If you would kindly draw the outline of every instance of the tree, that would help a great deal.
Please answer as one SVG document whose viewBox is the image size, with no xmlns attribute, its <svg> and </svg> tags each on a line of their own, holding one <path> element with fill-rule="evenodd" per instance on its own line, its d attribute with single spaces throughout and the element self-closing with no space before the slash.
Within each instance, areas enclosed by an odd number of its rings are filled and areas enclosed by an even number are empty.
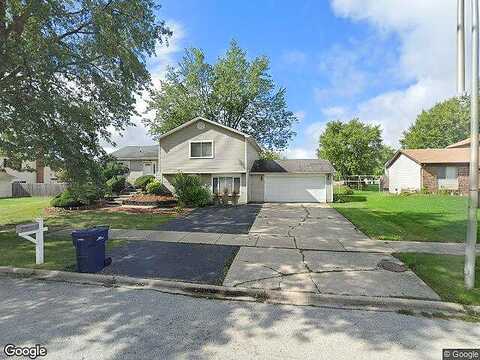
<svg viewBox="0 0 480 360">
<path fill-rule="evenodd" d="M 275 151 L 271 150 L 263 150 L 260 154 L 260 159 L 263 160 L 281 160 L 282 158 L 281 154 Z"/>
<path fill-rule="evenodd" d="M 382 143 L 381 131 L 379 126 L 364 124 L 356 118 L 348 122 L 334 121 L 328 122 L 325 130 L 321 135 L 319 141 L 319 147 L 317 151 L 318 157 L 329 160 L 333 165 L 337 172 L 343 177 L 351 175 L 373 174 L 379 171 L 379 167 L 387 148 Z"/>
<path fill-rule="evenodd" d="M 392 159 L 396 151 L 391 147 L 387 145 L 382 145 L 379 153 L 377 165 L 374 169 L 373 174 L 376 175 L 383 175 L 385 172 L 385 165 L 388 161 Z"/>
<path fill-rule="evenodd" d="M 198 116 L 207 118 L 251 135 L 268 149 L 284 149 L 295 134 L 291 127 L 297 120 L 295 115 L 287 109 L 285 97 L 286 92 L 284 88 L 277 89 L 269 73 L 269 60 L 265 57 L 257 57 L 251 61 L 247 60 L 245 51 L 240 48 L 234 40 L 226 53 L 213 65 L 206 63 L 204 53 L 198 49 L 188 49 L 176 68 L 170 67 L 165 79 L 157 90 L 153 90 L 150 108 L 155 114 L 154 119 L 145 119 L 145 124 L 149 127 L 150 133 L 156 137 Z"/>
<path fill-rule="evenodd" d="M 97 172 L 94 162 L 104 153 L 99 141 L 110 143 L 110 129 L 122 130 L 130 123 L 130 117 L 135 114 L 135 97 L 150 85 L 150 75 L 146 68 L 146 57 L 154 54 L 156 45 L 165 41 L 170 32 L 163 22 L 155 20 L 154 12 L 157 8 L 152 0 L 117 0 L 67 1 L 8 0 L 0 2 L 0 116 L 2 125 L 0 131 L 0 151 L 12 159 L 31 160 L 42 158 L 47 166 L 64 168 L 71 178 L 87 177 Z"/>
<path fill-rule="evenodd" d="M 415 122 L 408 130 L 403 132 L 403 137 L 400 141 L 403 148 L 444 148 L 449 145 L 469 137 L 470 129 L 470 111 L 469 107 L 470 99 L 467 97 L 453 98 L 439 103 L 427 111 L 422 111 L 418 116 Z"/>
</svg>

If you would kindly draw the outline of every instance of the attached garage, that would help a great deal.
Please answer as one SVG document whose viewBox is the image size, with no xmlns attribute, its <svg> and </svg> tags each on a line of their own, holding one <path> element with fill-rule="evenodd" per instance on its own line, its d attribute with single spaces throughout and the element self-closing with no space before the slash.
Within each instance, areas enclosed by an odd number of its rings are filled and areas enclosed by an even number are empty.
<svg viewBox="0 0 480 360">
<path fill-rule="evenodd" d="M 301 202 L 310 203 L 314 202 L 323 203 L 333 201 L 333 179 L 334 170 L 330 162 L 323 160 L 312 159 L 310 160 L 256 160 L 252 168 L 250 175 L 250 201 L 257 202 Z"/>
</svg>

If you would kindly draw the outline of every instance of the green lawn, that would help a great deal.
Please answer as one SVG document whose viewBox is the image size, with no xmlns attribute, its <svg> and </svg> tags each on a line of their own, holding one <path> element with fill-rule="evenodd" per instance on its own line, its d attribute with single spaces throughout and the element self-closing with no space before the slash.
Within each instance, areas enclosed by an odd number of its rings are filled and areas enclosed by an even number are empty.
<svg viewBox="0 0 480 360">
<path fill-rule="evenodd" d="M 96 225 L 108 225 L 112 228 L 133 229 L 154 229 L 174 217 L 174 215 L 170 215 L 150 213 L 136 213 L 117 211 L 96 210 L 74 211 L 62 211 L 48 215 L 43 210 L 49 206 L 50 198 L 38 197 L 32 197 L 30 198 L 8 198 L 0 199 L 0 229 L 7 229 L 16 224 L 33 221 L 36 217 L 43 216 L 47 225 L 52 230 L 60 228 L 83 228 Z"/>
<path fill-rule="evenodd" d="M 0 226 L 8 224 L 14 224 L 31 221 L 35 218 L 44 215 L 44 208 L 49 207 L 50 198 L 46 197 L 26 197 L 24 198 L 0 198 Z"/>
<path fill-rule="evenodd" d="M 410 268 L 441 297 L 442 300 L 452 302 L 471 305 L 480 305 L 480 256 L 477 256 L 476 269 L 476 280 L 475 289 L 468 291 L 464 287 L 464 277 L 463 273 L 464 261 L 464 256 L 444 255 L 439 255 L 416 253 L 399 253 L 394 255 L 401 260 Z"/>
<path fill-rule="evenodd" d="M 466 233 L 467 197 L 444 195 L 424 195 L 420 194 L 404 195 L 393 195 L 383 192 L 363 191 L 356 191 L 354 195 L 346 197 L 349 202 L 343 203 L 334 203 L 333 206 L 359 229 L 372 238 L 385 240 L 452 242 L 464 242 Z"/>
<path fill-rule="evenodd" d="M 35 245 L 28 241 L 19 237 L 13 231 L 2 231 L 0 234 L 0 242 L 2 249 L 0 253 L 0 266 L 8 266 L 46 269 L 70 271 L 74 271 L 76 262 L 75 257 L 75 249 L 73 246 L 71 238 L 46 238 L 44 246 L 44 264 L 40 265 L 35 265 Z M 107 250 L 124 242 L 120 240 L 109 240 L 107 243 Z"/>
<path fill-rule="evenodd" d="M 158 226 L 175 217 L 174 215 L 169 215 L 149 213 L 134 213 L 115 211 L 116 212 L 97 210 L 90 210 L 86 211 L 70 211 L 50 216 L 46 220 L 47 225 L 52 229 L 65 228 L 83 228 L 98 225 L 108 225 L 112 228 L 121 229 L 146 229 L 144 230 L 158 229 Z"/>
<path fill-rule="evenodd" d="M 16 198 L 0 199 L 0 266 L 31 267 L 60 270 L 73 270 L 75 266 L 75 251 L 70 237 L 49 237 L 48 233 L 63 228 L 70 229 L 90 227 L 96 225 L 108 225 L 112 228 L 135 229 L 154 229 L 176 216 L 170 215 L 150 213 L 135 213 L 119 211 L 94 210 L 78 211 L 61 211 L 57 213 L 46 213 L 45 208 L 49 207 L 50 198 L 33 197 L 31 198 Z M 35 266 L 35 248 L 34 244 L 17 236 L 13 226 L 20 223 L 31 222 L 38 216 L 43 216 L 49 229 L 46 235 L 45 246 L 45 263 L 39 266 Z M 118 240 L 109 240 L 108 247 L 117 246 L 123 242 Z"/>
</svg>

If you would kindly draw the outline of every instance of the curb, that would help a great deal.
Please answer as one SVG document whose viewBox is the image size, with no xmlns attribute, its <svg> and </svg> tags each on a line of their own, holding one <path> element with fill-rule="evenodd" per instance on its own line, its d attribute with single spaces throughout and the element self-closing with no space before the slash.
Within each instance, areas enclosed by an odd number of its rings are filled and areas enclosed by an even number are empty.
<svg viewBox="0 0 480 360">
<path fill-rule="evenodd" d="M 377 297 L 318 294 L 313 293 L 231 287 L 155 279 L 135 278 L 134 277 L 70 272 L 51 270 L 44 270 L 28 268 L 0 267 L 0 276 L 14 276 L 40 280 L 61 281 L 71 283 L 75 283 L 113 287 L 125 287 L 139 290 L 143 289 L 159 291 L 164 293 L 177 294 L 189 296 L 230 300 L 258 302 L 264 302 L 272 304 L 279 304 L 334 308 L 393 312 L 398 311 L 404 311 L 433 313 L 438 312 L 447 313 L 451 315 L 460 315 L 471 314 L 480 315 L 480 306 L 473 306 L 447 302 L 413 299 Z"/>
</svg>

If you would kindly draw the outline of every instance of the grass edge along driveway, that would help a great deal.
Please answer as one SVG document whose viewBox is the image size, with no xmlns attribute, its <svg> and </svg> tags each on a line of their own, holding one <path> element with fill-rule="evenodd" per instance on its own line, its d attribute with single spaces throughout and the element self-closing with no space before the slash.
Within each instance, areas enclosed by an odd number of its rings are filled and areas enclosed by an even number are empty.
<svg viewBox="0 0 480 360">
<path fill-rule="evenodd" d="M 467 291 L 464 287 L 464 257 L 455 255 L 442 255 L 418 253 L 396 253 L 393 255 L 403 262 L 429 286 L 438 294 L 443 301 L 452 302 L 468 305 L 480 305 L 480 256 L 477 256 L 476 268 L 475 272 L 476 276 L 475 288 Z"/>
<path fill-rule="evenodd" d="M 354 195 L 346 196 L 347 202 L 343 203 L 333 203 L 332 206 L 356 226 L 360 230 L 370 237 L 378 240 L 411 241 L 451 242 L 464 243 L 466 233 L 467 201 L 466 197 L 446 195 L 425 195 L 421 194 L 395 195 L 383 192 L 365 191 L 355 191 Z"/>
</svg>

